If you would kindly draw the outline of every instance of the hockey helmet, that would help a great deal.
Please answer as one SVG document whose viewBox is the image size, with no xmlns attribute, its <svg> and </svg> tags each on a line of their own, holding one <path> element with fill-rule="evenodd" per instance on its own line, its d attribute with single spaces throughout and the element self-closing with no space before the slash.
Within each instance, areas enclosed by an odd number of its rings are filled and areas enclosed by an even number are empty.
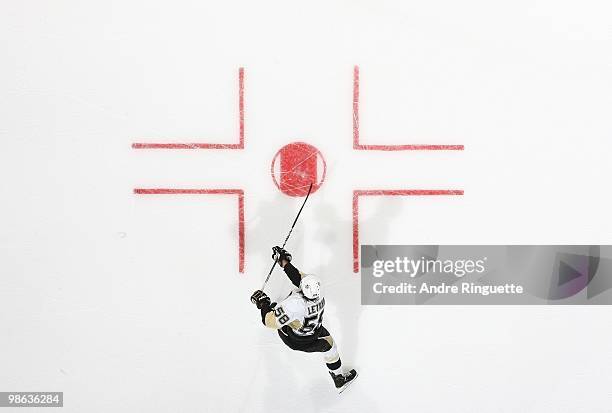
<svg viewBox="0 0 612 413">
<path fill-rule="evenodd" d="M 304 276 L 301 280 L 300 284 L 300 288 L 304 296 L 309 299 L 312 300 L 319 298 L 321 294 L 321 284 L 319 278 L 314 275 L 308 275 Z"/>
</svg>

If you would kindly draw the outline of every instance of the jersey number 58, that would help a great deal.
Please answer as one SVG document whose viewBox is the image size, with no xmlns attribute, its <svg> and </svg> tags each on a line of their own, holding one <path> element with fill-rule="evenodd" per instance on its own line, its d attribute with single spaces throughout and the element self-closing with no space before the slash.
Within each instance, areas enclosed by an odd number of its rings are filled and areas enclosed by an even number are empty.
<svg viewBox="0 0 612 413">
<path fill-rule="evenodd" d="M 274 310 L 274 313 L 278 320 L 279 324 L 283 325 L 284 324 L 289 320 L 289 318 L 285 313 L 284 309 L 281 307 L 279 307 Z"/>
</svg>

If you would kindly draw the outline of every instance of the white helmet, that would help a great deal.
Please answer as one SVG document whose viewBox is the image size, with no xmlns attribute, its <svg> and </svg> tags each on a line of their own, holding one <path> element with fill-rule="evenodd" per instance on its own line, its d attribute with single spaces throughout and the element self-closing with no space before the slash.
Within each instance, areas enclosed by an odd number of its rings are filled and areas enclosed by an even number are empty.
<svg viewBox="0 0 612 413">
<path fill-rule="evenodd" d="M 304 296 L 309 299 L 312 300 L 319 298 L 321 293 L 321 284 L 319 278 L 314 275 L 305 275 L 301 280 L 300 284 L 300 288 Z"/>
</svg>

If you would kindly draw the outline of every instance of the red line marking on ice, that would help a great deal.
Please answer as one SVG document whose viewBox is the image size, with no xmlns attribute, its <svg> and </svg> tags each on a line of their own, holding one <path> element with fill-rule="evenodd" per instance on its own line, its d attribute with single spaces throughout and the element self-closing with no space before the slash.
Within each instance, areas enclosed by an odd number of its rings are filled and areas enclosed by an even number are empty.
<svg viewBox="0 0 612 413">
<path fill-rule="evenodd" d="M 244 98 L 244 68 L 240 67 L 238 72 L 239 94 L 239 101 L 238 105 L 239 109 L 239 143 L 233 144 L 205 143 L 132 143 L 132 149 L 220 149 L 239 150 L 244 149 L 244 134 L 245 130 L 244 125 L 244 115 L 245 111 Z"/>
<path fill-rule="evenodd" d="M 199 143 L 135 143 L 131 145 L 133 149 L 243 149 L 243 146 L 239 144 L 221 144 Z"/>
<path fill-rule="evenodd" d="M 196 194 L 203 195 L 201 194 L 212 195 L 220 194 L 243 195 L 244 191 L 240 189 L 186 189 L 164 188 L 155 188 L 147 189 L 141 188 L 137 188 L 133 190 L 135 194 Z"/>
<path fill-rule="evenodd" d="M 441 145 L 419 144 L 386 145 L 366 145 L 360 144 L 359 119 L 359 106 L 360 92 L 359 88 L 360 84 L 359 67 L 354 65 L 353 82 L 353 150 L 393 151 L 416 150 L 464 150 L 464 145 Z"/>
<path fill-rule="evenodd" d="M 359 210 L 359 205 L 358 201 L 360 196 L 447 196 L 464 195 L 464 190 L 424 190 L 416 189 L 412 190 L 408 189 L 400 189 L 398 190 L 354 190 L 353 193 L 352 203 L 353 219 L 353 272 L 356 273 L 359 271 L 359 222 L 358 218 Z"/>
<path fill-rule="evenodd" d="M 244 214 L 244 191 L 241 189 L 187 189 L 165 188 L 137 188 L 133 190 L 134 194 L 145 195 L 238 195 L 238 240 L 239 270 L 240 273 L 244 273 L 245 241 Z"/>
</svg>

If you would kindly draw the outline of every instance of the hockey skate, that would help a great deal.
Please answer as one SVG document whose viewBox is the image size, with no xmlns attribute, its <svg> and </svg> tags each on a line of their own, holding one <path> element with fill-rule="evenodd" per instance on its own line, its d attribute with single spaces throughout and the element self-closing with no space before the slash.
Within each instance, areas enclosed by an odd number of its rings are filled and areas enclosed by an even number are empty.
<svg viewBox="0 0 612 413">
<path fill-rule="evenodd" d="M 329 372 L 339 393 L 342 393 L 356 378 L 358 374 L 357 374 L 356 370 L 352 369 L 350 371 L 344 374 L 337 375 L 331 372 Z"/>
</svg>

